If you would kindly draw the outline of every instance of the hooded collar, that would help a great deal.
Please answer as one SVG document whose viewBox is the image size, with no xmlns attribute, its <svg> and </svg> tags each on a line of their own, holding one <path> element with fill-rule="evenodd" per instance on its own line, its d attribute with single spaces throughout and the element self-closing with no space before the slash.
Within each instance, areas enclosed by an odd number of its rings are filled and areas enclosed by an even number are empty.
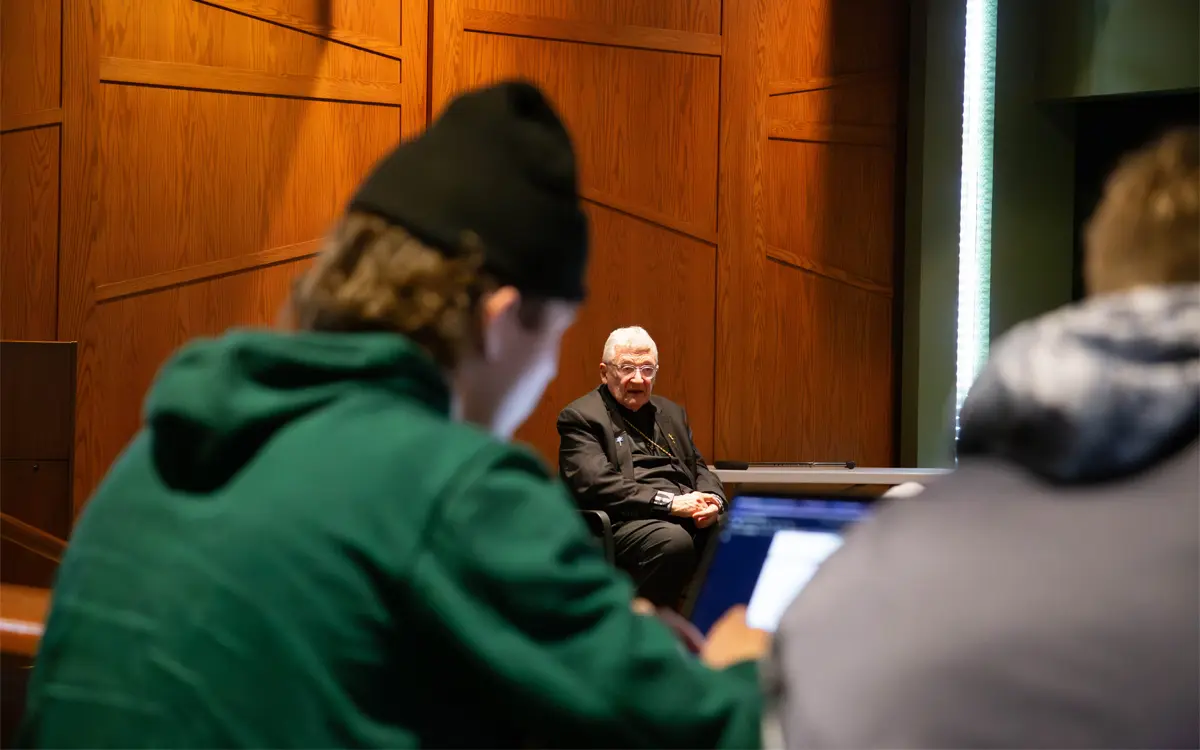
<svg viewBox="0 0 1200 750">
<path fill-rule="evenodd" d="M 960 414 L 959 455 L 994 455 L 1004 457 L 1054 481 L 1069 483 L 1095 481 L 1129 475 L 1196 440 L 1200 425 L 1200 284 L 1148 287 L 1093 298 L 1018 326 L 999 340 L 986 367 L 970 391 Z"/>
<path fill-rule="evenodd" d="M 348 396 L 370 390 L 387 392 L 437 413 L 449 415 L 450 396 L 448 386 L 433 360 L 417 345 L 401 335 L 388 333 L 331 333 L 240 330 L 215 339 L 199 339 L 180 350 L 161 370 L 146 401 L 146 419 L 159 473 L 174 488 L 192 492 L 206 492 L 220 486 L 244 466 L 279 430 Z"/>
</svg>

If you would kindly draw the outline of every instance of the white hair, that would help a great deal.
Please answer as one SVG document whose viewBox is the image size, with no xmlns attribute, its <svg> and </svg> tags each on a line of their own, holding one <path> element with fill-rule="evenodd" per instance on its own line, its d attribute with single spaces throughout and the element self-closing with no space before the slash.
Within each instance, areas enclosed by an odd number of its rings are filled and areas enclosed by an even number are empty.
<svg viewBox="0 0 1200 750">
<path fill-rule="evenodd" d="M 656 363 L 658 359 L 658 352 L 656 344 L 647 331 L 643 328 L 635 326 L 616 329 L 610 334 L 605 343 L 603 351 L 603 362 L 612 363 L 615 357 L 617 348 L 625 348 L 637 350 L 649 350 Z"/>
</svg>

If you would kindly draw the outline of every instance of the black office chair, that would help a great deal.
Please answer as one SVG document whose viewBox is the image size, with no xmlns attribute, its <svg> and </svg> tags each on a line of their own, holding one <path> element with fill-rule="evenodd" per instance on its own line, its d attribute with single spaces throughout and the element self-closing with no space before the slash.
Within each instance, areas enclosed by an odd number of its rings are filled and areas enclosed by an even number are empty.
<svg viewBox="0 0 1200 750">
<path fill-rule="evenodd" d="M 606 512 L 597 510 L 581 510 L 580 512 L 591 533 L 600 540 L 606 560 L 611 563 L 615 564 L 615 545 L 610 517 Z"/>
</svg>

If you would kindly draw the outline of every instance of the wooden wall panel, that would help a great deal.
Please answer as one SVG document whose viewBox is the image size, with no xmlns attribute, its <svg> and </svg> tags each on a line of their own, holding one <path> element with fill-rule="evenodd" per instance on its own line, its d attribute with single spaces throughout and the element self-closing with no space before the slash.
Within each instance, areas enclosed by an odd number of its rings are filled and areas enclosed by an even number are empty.
<svg viewBox="0 0 1200 750">
<path fill-rule="evenodd" d="M 0 0 L 0 217 L 0 338 L 50 341 L 56 336 L 59 191 L 59 163 L 61 108 L 61 62 L 62 11 L 61 0 Z"/>
<path fill-rule="evenodd" d="M 356 180 L 397 138 L 415 134 L 455 91 L 501 77 L 521 74 L 544 84 L 574 131 L 594 234 L 593 295 L 565 344 L 560 377 L 522 435 L 554 457 L 553 415 L 562 404 L 596 384 L 599 349 L 611 327 L 644 324 L 661 342 L 664 371 L 659 389 L 688 407 L 701 448 L 714 457 L 754 460 L 853 459 L 862 463 L 890 463 L 896 194 L 905 9 L 893 0 L 131 0 L 0 0 L 5 231 L 4 264 L 2 329 L 10 319 L 9 267 L 40 280 L 55 267 L 56 304 L 56 337 L 81 340 L 75 500 L 81 503 L 138 423 L 144 389 L 157 365 L 187 336 L 273 319 L 290 278 L 310 258 Z M 59 148 L 62 192 L 8 189 L 8 184 L 51 184 Z M 34 204 L 28 230 L 9 230 L 12 206 Z M 38 307 L 19 324 L 44 333 L 51 316 Z M 40 66 L 32 79 L 18 75 L 14 58 Z M 55 199 L 60 203 L 61 228 L 51 233 Z"/>
<path fill-rule="evenodd" d="M 554 422 L 560 408 L 600 383 L 599 369 L 604 341 L 613 328 L 635 324 L 645 326 L 660 346 L 660 376 L 654 390 L 686 406 L 699 449 L 708 457 L 713 449 L 712 416 L 716 253 L 714 246 L 678 233 L 665 231 L 652 223 L 593 203 L 586 206 L 594 239 L 588 282 L 590 297 L 575 325 L 565 338 L 559 376 L 521 432 L 520 438 L 540 448 L 553 464 L 558 440 Z"/>
<path fill-rule="evenodd" d="M 907 11 L 892 0 L 675 0 L 591 3 L 577 0 L 439 0 L 434 9 L 432 74 L 435 111 L 461 88 L 516 74 L 541 82 L 562 111 L 578 142 L 583 197 L 628 222 L 640 221 L 653 228 L 635 235 L 598 219 L 593 243 L 592 297 L 565 343 L 560 377 L 521 434 L 554 458 L 553 415 L 563 403 L 597 382 L 595 350 L 612 327 L 640 322 L 662 341 L 663 362 L 671 362 L 673 348 L 685 350 L 677 375 L 665 367 L 659 388 L 678 397 L 693 412 L 702 449 L 712 457 L 757 461 L 848 460 L 885 465 L 893 461 L 893 305 L 897 243 L 898 104 Z M 687 236 L 687 245 L 665 253 L 671 231 Z M 711 327 L 691 313 L 714 314 Z M 660 296 L 685 304 L 651 305 Z M 618 300 L 646 299 L 645 307 Z M 637 313 L 623 318 L 614 307 Z"/>
<path fill-rule="evenodd" d="M 63 244 L 58 336 L 81 339 L 76 444 L 75 498 L 77 510 L 140 423 L 142 401 L 153 374 L 174 349 L 194 336 L 216 334 L 231 326 L 272 324 L 282 309 L 292 279 L 306 266 L 357 183 L 380 155 L 427 123 L 428 2 L 385 0 L 73 0 L 66 18 L 63 166 L 73 177 L 63 203 Z"/>
<path fill-rule="evenodd" d="M 0 411 L 5 416 L 0 426 L 0 458 L 32 461 L 45 460 L 69 460 L 72 440 L 72 398 L 77 357 L 75 345 L 67 343 L 3 341 L 0 346 Z"/>
<path fill-rule="evenodd" d="M 89 366 L 93 392 L 104 395 L 81 404 L 78 415 L 90 426 L 75 447 L 78 470 L 102 475 L 140 425 L 144 398 L 157 370 L 178 347 L 193 338 L 219 334 L 228 328 L 274 322 L 285 303 L 293 280 L 309 266 L 308 260 L 276 265 L 250 272 L 221 277 L 116 300 L 97 306 L 95 326 L 104 343 L 104 352 Z"/>
<path fill-rule="evenodd" d="M 68 538 L 73 520 L 71 497 L 70 463 L 66 461 L 24 461 L 0 459 L 0 497 L 4 498 L 1 523 L 8 527 L 37 530 L 29 533 L 47 546 Z M 5 535 L 0 537 L 0 578 L 3 582 L 48 588 L 52 586 L 57 562 L 12 541 Z"/>
<path fill-rule="evenodd" d="M 809 80 L 870 71 L 895 71 L 900 64 L 907 31 L 908 4 L 897 0 L 768 0 L 765 27 L 765 74 L 769 85 L 783 81 Z"/>
<path fill-rule="evenodd" d="M 771 0 L 761 15 L 726 17 L 725 46 L 723 89 L 753 81 L 748 141 L 723 150 L 720 158 L 730 177 L 721 184 L 723 207 L 729 190 L 729 210 L 721 213 L 717 389 L 729 399 L 717 403 L 718 454 L 753 461 L 855 461 L 862 465 L 890 465 L 894 460 L 895 371 L 893 365 L 895 268 L 898 261 L 898 119 L 907 10 L 892 0 Z M 722 99 L 722 126 L 741 133 L 744 89 Z M 735 382 L 747 362 L 756 376 L 752 392 L 721 387 Z M 752 311 L 737 301 L 748 295 L 756 301 Z"/>
<path fill-rule="evenodd" d="M 580 21 L 593 24 L 639 26 L 720 35 L 721 0 L 606 0 L 599 2 L 592 0 L 473 0 L 467 7 L 496 12 L 501 12 L 541 18 Z"/>
<path fill-rule="evenodd" d="M 0 341 L 0 512 L 0 582 L 44 587 L 51 585 L 62 545 L 69 534 L 73 515 L 71 481 L 76 365 L 76 344 L 59 342 Z"/>
<path fill-rule="evenodd" d="M 642 324 L 659 341 L 662 370 L 656 391 L 686 406 L 699 447 L 708 454 L 714 446 L 713 430 L 718 148 L 720 77 L 719 3 L 714 0 L 586 3 L 575 0 L 451 0 L 435 5 L 433 72 L 435 109 L 440 109 L 454 92 L 503 78 L 524 77 L 542 84 L 571 129 L 579 156 L 581 191 L 592 219 L 593 259 L 589 274 L 591 296 L 564 344 L 559 376 L 517 437 L 536 446 L 553 465 L 557 454 L 556 414 L 565 404 L 598 385 L 603 343 L 612 328 Z"/>
<path fill-rule="evenodd" d="M 769 94 L 766 116 L 770 120 L 778 120 L 895 127 L 897 111 L 895 96 L 898 76 L 894 70 L 873 73 L 818 77 L 794 81 L 781 81 L 771 84 L 774 88 Z"/>
<path fill-rule="evenodd" d="M 387 53 L 400 55 L 400 2 L 341 0 L 328 3 L 279 0 L 215 0 L 205 3 L 183 0 L 103 0 L 105 27 L 100 54 L 108 57 L 196 64 L 226 68 L 359 81 L 400 82 L 401 61 L 301 32 L 297 28 L 330 28 L 388 45 Z"/>
<path fill-rule="evenodd" d="M 716 337 L 716 386 L 720 395 L 715 401 L 715 459 L 762 460 L 760 417 L 779 407 L 769 401 L 759 381 L 768 359 L 779 345 L 760 334 L 766 324 L 767 308 L 760 302 L 766 298 L 769 271 L 763 231 L 764 196 L 762 184 L 766 94 L 768 77 L 764 58 L 769 2 L 738 2 L 729 0 L 723 12 L 720 120 L 721 134 L 718 212 L 719 211 Z"/>
<path fill-rule="evenodd" d="M 712 237 L 716 224 L 716 169 L 719 60 L 713 58 L 645 50 L 529 39 L 480 33 L 465 34 L 461 85 L 469 87 L 502 78 L 522 76 L 538 81 L 557 104 L 573 134 L 580 160 L 582 191 L 590 199 L 654 216 L 699 236 Z"/>
<path fill-rule="evenodd" d="M 99 175 L 100 222 L 94 271 L 95 283 L 106 284 L 308 241 L 322 236 L 344 206 L 359 179 L 401 135 L 396 109 L 389 107 L 105 84 L 99 92 L 101 159 L 110 166 Z M 230 123 L 253 122 L 254 128 L 231 128 Z M 156 136 L 162 131 L 176 134 L 170 141 Z"/>
<path fill-rule="evenodd" d="M 59 189 L 59 128 L 55 126 L 0 134 L 0 283 L 0 339 L 53 340 L 56 334 L 57 276 Z"/>
<path fill-rule="evenodd" d="M 889 465 L 891 460 L 893 412 L 892 375 L 892 318 L 890 297 L 850 286 L 840 281 L 772 261 L 764 296 L 764 328 L 755 334 L 776 344 L 775 356 L 766 357 L 755 379 L 765 403 L 774 405 L 757 416 L 755 426 L 761 441 L 758 448 L 765 460 L 858 461 L 863 466 Z"/>
<path fill-rule="evenodd" d="M 790 254 L 810 263 L 809 271 L 881 291 L 890 296 L 894 263 L 895 235 L 892 219 L 895 167 L 891 150 L 847 144 L 771 139 L 766 148 L 764 179 L 767 204 L 766 219 L 766 238 L 769 253 L 779 249 L 785 259 Z"/>
<path fill-rule="evenodd" d="M 11 129 L 11 118 L 59 108 L 60 104 L 61 64 L 60 46 L 61 42 L 62 0 L 0 0 L 0 122 L 5 130 Z"/>
</svg>

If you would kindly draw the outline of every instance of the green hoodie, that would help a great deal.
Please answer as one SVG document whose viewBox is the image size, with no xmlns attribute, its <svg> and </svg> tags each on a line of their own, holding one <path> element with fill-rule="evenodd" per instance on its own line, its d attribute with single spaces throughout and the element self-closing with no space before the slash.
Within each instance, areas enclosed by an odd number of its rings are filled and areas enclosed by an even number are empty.
<svg viewBox="0 0 1200 750">
<path fill-rule="evenodd" d="M 684 652 L 658 620 L 631 613 L 632 587 L 604 561 L 562 487 L 530 453 L 449 418 L 448 388 L 433 362 L 404 337 L 386 334 L 329 334 L 244 331 L 187 346 L 163 369 L 148 399 L 146 425 L 115 464 L 84 512 L 63 562 L 29 692 L 22 747 L 305 747 L 530 746 L 750 747 L 759 744 L 760 698 L 752 665 L 715 673 Z"/>
</svg>

